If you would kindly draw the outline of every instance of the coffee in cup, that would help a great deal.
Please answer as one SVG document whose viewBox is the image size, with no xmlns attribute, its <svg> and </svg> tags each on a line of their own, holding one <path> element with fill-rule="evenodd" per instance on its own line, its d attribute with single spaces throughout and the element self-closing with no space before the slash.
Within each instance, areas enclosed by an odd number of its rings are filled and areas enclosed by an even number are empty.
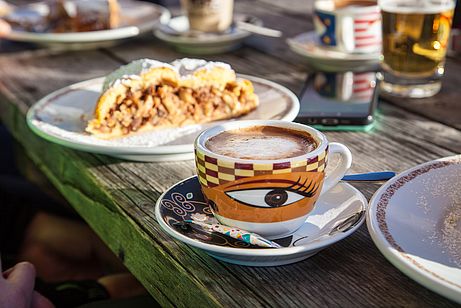
<svg viewBox="0 0 461 308">
<path fill-rule="evenodd" d="M 214 153 L 225 156 L 241 159 L 253 159 L 257 160 L 278 159 L 284 159 L 303 155 L 315 149 L 317 145 L 313 137 L 309 133 L 273 126 L 253 126 L 223 132 L 206 140 L 205 147 Z"/>
<path fill-rule="evenodd" d="M 353 53 L 379 52 L 381 49 L 381 17 L 379 7 L 376 1 L 364 0 L 316 0 L 314 3 L 314 24 L 319 44 L 342 52 Z"/>
<path fill-rule="evenodd" d="M 323 134 L 311 127 L 300 124 L 282 121 L 254 121 L 228 122 L 204 131 L 195 141 L 195 154 L 198 178 L 204 195 L 215 217 L 223 224 L 257 233 L 270 239 L 282 237 L 293 233 L 302 225 L 313 208 L 319 196 L 337 184 L 349 168 L 352 160 L 351 153 L 343 144 L 329 143 Z M 339 154 L 342 159 L 333 171 L 325 175 L 328 158 L 333 153 Z"/>
<path fill-rule="evenodd" d="M 190 30 L 193 30 L 205 32 L 222 32 L 226 30 L 231 26 L 233 19 L 233 0 L 181 0 L 182 9 L 188 17 Z"/>
</svg>

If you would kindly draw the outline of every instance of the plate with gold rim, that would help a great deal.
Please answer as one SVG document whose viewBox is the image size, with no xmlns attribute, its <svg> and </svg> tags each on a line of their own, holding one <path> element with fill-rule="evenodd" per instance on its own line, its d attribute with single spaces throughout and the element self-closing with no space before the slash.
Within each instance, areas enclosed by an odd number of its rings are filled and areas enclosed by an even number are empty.
<svg viewBox="0 0 461 308">
<path fill-rule="evenodd" d="M 328 246 L 333 244 L 347 237 L 357 230 L 364 221 L 367 201 L 361 193 L 349 184 L 342 182 L 338 184 L 319 198 L 312 213 L 308 217 L 303 226 L 291 235 L 273 240 L 283 247 L 281 248 L 262 248 L 248 244 L 221 234 L 211 233 L 193 225 L 187 225 L 179 223 L 185 220 L 206 220 L 211 223 L 216 223 L 215 219 L 203 196 L 197 177 L 193 176 L 176 184 L 169 189 L 158 199 L 155 209 L 156 218 L 163 230 L 174 238 L 194 247 L 201 249 L 214 258 L 231 263 L 249 266 L 275 266 L 289 264 L 309 258 Z"/>
<path fill-rule="evenodd" d="M 29 126 L 36 134 L 49 141 L 78 150 L 95 153 L 109 155 L 128 160 L 143 161 L 167 161 L 193 159 L 193 143 L 197 135 L 205 129 L 223 122 L 217 121 L 207 123 L 140 133 L 131 136 L 106 140 L 99 139 L 85 132 L 86 123 L 92 118 L 96 103 L 99 97 L 104 78 L 97 78 L 68 86 L 49 94 L 31 107 L 27 114 L 27 122 Z M 260 119 L 294 121 L 299 111 L 299 101 L 296 95 L 285 87 L 269 80 L 252 76 L 242 75 L 236 76 L 250 80 L 253 84 L 255 93 L 259 96 L 260 104 L 256 109 L 246 115 L 229 120 L 253 120 Z"/>
<path fill-rule="evenodd" d="M 370 206 L 367 215 L 367 225 L 373 240 L 381 252 L 391 263 L 408 276 L 424 286 L 461 304 L 461 155 L 457 155 L 432 161 L 419 165 L 401 173 L 390 180 L 375 193 L 370 202 Z"/>
</svg>

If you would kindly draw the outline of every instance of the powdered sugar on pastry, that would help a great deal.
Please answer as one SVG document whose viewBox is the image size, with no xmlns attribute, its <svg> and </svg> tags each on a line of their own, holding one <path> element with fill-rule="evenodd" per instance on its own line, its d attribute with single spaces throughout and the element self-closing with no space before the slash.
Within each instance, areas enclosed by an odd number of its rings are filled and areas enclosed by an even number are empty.
<svg viewBox="0 0 461 308">
<path fill-rule="evenodd" d="M 176 68 L 179 72 L 181 78 L 186 78 L 198 70 L 204 69 L 205 70 L 209 70 L 215 67 L 220 67 L 224 69 L 232 71 L 231 65 L 221 62 L 217 62 L 207 61 L 202 59 L 182 58 L 184 59 L 179 59 L 172 62 L 171 65 Z"/>
<path fill-rule="evenodd" d="M 138 80 L 140 79 L 139 75 L 145 73 L 151 69 L 161 67 L 167 67 L 177 71 L 181 80 L 191 79 L 193 74 L 201 70 L 210 70 L 216 67 L 219 67 L 227 71 L 235 74 L 230 65 L 220 62 L 213 62 L 200 59 L 183 58 L 174 61 L 170 64 L 146 58 L 144 59 L 136 60 L 128 64 L 121 67 L 107 76 L 104 82 L 102 92 L 106 91 L 108 88 L 122 84 L 129 86 L 130 80 Z"/>
<path fill-rule="evenodd" d="M 112 86 L 116 86 L 120 83 L 124 84 L 129 82 L 129 80 L 136 79 L 140 79 L 139 75 L 147 72 L 151 69 L 159 67 L 167 67 L 175 70 L 177 69 L 167 63 L 161 62 L 156 60 L 148 59 L 139 59 L 121 67 L 108 75 L 105 79 L 103 86 L 102 93 Z"/>
<path fill-rule="evenodd" d="M 179 79 L 182 86 L 188 87 L 194 89 L 200 88 L 205 84 L 212 86 L 222 91 L 228 82 L 234 82 L 236 79 L 235 71 L 231 67 L 231 66 L 225 63 L 208 61 L 201 59 L 184 58 L 173 61 L 172 65 L 179 71 L 180 75 Z"/>
</svg>

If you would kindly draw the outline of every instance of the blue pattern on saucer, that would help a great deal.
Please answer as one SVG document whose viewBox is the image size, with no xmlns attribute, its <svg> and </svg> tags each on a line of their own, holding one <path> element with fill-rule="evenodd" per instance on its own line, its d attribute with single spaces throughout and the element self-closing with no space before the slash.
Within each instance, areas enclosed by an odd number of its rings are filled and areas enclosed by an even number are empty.
<svg viewBox="0 0 461 308">
<path fill-rule="evenodd" d="M 167 192 L 160 201 L 160 213 L 162 218 L 166 224 L 176 231 L 192 239 L 209 244 L 238 248 L 266 249 L 265 248 L 249 244 L 234 238 L 229 237 L 225 235 L 206 231 L 199 226 L 182 223 L 185 220 L 190 220 L 197 219 L 211 223 L 218 223 L 206 202 L 202 193 L 197 177 L 193 177 L 186 180 L 180 184 L 173 187 Z M 287 248 L 291 243 L 292 236 L 274 240 L 274 241 Z"/>
</svg>

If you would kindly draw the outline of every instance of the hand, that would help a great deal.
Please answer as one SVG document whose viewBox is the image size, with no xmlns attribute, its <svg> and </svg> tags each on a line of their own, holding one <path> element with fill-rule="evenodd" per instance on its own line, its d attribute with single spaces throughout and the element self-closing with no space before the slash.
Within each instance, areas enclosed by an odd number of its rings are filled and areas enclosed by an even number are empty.
<svg viewBox="0 0 461 308">
<path fill-rule="evenodd" d="M 11 29 L 9 25 L 9 24 L 4 21 L 0 19 L 0 38 L 8 34 Z"/>
<path fill-rule="evenodd" d="M 30 262 L 21 262 L 3 273 L 0 277 L 0 307 L 37 308 L 53 308 L 54 306 L 50 301 L 34 290 L 35 278 L 35 268 Z M 1 263 L 0 265 L 0 271 L 1 269 Z"/>
</svg>

